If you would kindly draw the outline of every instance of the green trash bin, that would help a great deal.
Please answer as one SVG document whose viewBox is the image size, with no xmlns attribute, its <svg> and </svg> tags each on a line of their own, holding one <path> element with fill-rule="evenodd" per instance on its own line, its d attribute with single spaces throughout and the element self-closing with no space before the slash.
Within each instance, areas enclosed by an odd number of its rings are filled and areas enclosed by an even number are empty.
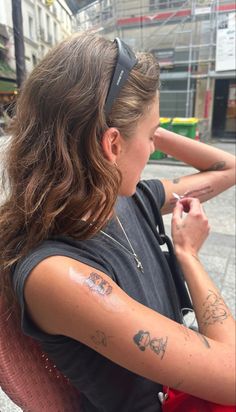
<svg viewBox="0 0 236 412">
<path fill-rule="evenodd" d="M 167 118 L 161 117 L 160 120 L 160 126 L 166 129 L 171 129 L 171 118 Z M 158 150 L 151 154 L 150 159 L 151 160 L 156 160 L 165 158 L 167 155 L 164 153 Z"/>
<path fill-rule="evenodd" d="M 172 119 L 172 131 L 178 134 L 188 137 L 192 139 L 196 139 L 197 137 L 198 123 L 199 122 L 198 118 L 193 117 L 191 118 L 176 118 L 178 117 Z"/>
</svg>

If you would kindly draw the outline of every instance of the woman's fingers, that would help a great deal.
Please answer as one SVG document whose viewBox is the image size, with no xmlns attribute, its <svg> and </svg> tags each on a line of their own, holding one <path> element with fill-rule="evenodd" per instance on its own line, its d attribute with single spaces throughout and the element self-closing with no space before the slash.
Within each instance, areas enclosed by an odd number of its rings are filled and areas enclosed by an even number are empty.
<svg viewBox="0 0 236 412">
<path fill-rule="evenodd" d="M 183 202 L 177 201 L 174 210 L 173 208 L 173 213 L 172 215 L 173 219 L 178 220 L 182 219 L 184 208 L 183 204 L 181 203 Z"/>
<path fill-rule="evenodd" d="M 195 198 L 185 198 L 178 201 L 175 208 L 173 212 L 172 223 L 172 235 L 175 246 L 177 246 L 182 249 L 197 252 L 202 245 L 209 233 L 209 227 L 208 220 L 205 214 L 201 204 L 199 200 Z M 188 214 L 184 216 L 183 212 L 188 210 Z"/>
</svg>

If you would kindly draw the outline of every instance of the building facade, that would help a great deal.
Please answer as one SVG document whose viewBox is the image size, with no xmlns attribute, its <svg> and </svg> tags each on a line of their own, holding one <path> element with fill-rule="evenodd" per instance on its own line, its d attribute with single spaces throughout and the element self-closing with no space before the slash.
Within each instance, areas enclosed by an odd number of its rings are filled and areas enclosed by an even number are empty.
<svg viewBox="0 0 236 412">
<path fill-rule="evenodd" d="M 25 57 L 26 74 L 28 74 L 42 57 L 48 52 L 51 47 L 72 33 L 74 29 L 73 18 L 72 13 L 65 0 L 22 0 L 21 4 L 22 10 Z M 0 0 L 0 7 L 1 11 L 0 18 L 0 104 L 4 104 L 10 101 L 14 97 L 14 93 L 17 93 L 16 86 L 16 71 L 15 53 L 13 29 L 12 12 L 12 4 L 11 0 Z M 1 67 L 5 68 L 5 70 L 1 70 Z"/>
<path fill-rule="evenodd" d="M 94 30 L 110 39 L 118 36 L 137 50 L 149 51 L 156 55 L 161 69 L 161 117 L 198 117 L 201 121 L 201 134 L 209 134 L 214 137 L 235 137 L 236 129 L 236 105 L 235 28 L 236 6 L 234 1 L 229 0 L 108 0 L 98 0 L 79 10 L 77 17 L 77 26 L 83 30 Z"/>
</svg>

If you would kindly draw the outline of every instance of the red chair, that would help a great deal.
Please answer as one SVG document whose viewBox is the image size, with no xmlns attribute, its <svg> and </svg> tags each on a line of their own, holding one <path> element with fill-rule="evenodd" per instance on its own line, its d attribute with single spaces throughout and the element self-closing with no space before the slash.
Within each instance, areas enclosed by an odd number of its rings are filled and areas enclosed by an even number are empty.
<svg viewBox="0 0 236 412">
<path fill-rule="evenodd" d="M 16 309 L 9 309 L 4 298 L 0 294 L 0 386 L 12 401 L 26 412 L 79 412 L 80 397 L 78 391 L 73 387 L 65 376 L 57 370 L 56 366 L 50 361 L 45 353 L 43 353 L 38 344 L 32 339 L 26 336 L 21 332 L 19 315 Z"/>
</svg>

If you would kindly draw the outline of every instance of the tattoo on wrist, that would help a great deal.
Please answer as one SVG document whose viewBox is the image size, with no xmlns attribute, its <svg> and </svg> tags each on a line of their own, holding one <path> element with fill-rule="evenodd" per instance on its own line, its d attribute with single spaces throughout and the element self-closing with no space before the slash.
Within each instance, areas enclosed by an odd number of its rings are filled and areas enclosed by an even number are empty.
<svg viewBox="0 0 236 412">
<path fill-rule="evenodd" d="M 103 279 L 102 276 L 94 272 L 93 271 L 85 281 L 86 285 L 88 286 L 90 290 L 104 296 L 107 295 L 111 294 L 112 290 L 112 286 L 109 283 L 109 282 Z"/>
<path fill-rule="evenodd" d="M 224 320 L 228 319 L 229 313 L 225 304 L 222 297 L 218 295 L 214 292 L 210 290 L 206 299 L 206 300 L 203 305 L 204 312 L 202 317 L 203 325 L 207 326 L 209 325 L 213 325 L 218 322 L 222 324 Z"/>
<path fill-rule="evenodd" d="M 214 171 L 223 170 L 225 167 L 225 161 L 220 161 L 218 162 L 217 162 L 212 165 L 207 169 L 204 171 Z"/>
<path fill-rule="evenodd" d="M 168 337 L 162 338 L 155 338 L 157 337 L 152 338 L 150 337 L 150 333 L 147 331 L 140 330 L 136 335 L 134 335 L 133 339 L 135 343 L 141 351 L 145 351 L 145 349 L 149 347 L 153 352 L 160 356 L 161 360 L 164 357 L 167 345 Z"/>
</svg>

